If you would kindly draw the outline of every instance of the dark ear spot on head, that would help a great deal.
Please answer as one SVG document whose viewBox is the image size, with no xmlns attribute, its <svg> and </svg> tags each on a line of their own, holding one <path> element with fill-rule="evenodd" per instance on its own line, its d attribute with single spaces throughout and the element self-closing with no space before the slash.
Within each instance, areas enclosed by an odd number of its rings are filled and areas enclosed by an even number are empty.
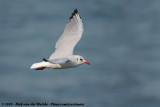
<svg viewBox="0 0 160 107">
<path fill-rule="evenodd" d="M 78 62 L 78 57 L 77 60 Z"/>
</svg>

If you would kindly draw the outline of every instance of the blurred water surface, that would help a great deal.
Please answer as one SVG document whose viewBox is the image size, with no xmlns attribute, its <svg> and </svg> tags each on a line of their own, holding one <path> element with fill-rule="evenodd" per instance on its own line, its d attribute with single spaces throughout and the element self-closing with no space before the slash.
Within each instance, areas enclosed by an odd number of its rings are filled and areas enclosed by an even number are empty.
<svg viewBox="0 0 160 107">
<path fill-rule="evenodd" d="M 0 0 L 0 82 L 0 102 L 51 102 L 64 103 L 68 102 L 79 103 L 84 103 L 86 107 L 160 107 L 160 50 L 159 48 L 160 42 L 160 1 L 156 0 L 87 0 L 5 0 Z M 29 70 L 32 63 L 43 61 L 42 58 L 48 58 L 54 50 L 54 47 L 57 40 L 62 33 L 70 15 L 75 8 L 78 9 L 84 23 L 84 33 L 82 38 L 76 47 L 74 53 L 81 55 L 92 64 L 90 66 L 83 65 L 76 68 L 57 70 L 46 69 L 42 71 Z"/>
</svg>

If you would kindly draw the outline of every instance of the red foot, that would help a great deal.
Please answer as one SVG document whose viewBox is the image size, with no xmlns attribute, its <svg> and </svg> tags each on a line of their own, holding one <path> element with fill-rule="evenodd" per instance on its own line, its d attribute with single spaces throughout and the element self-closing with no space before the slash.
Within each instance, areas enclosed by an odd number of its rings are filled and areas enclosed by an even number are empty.
<svg viewBox="0 0 160 107">
<path fill-rule="evenodd" d="M 41 67 L 41 68 L 34 69 L 37 70 L 41 70 L 45 69 L 45 67 Z"/>
</svg>

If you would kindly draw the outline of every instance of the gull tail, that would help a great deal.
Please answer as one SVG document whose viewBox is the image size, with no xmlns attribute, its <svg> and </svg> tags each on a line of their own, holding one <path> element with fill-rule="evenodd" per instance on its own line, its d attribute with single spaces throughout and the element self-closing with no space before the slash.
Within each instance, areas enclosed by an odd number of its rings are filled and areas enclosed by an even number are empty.
<svg viewBox="0 0 160 107">
<path fill-rule="evenodd" d="M 42 70 L 46 68 L 44 65 L 45 62 L 41 62 L 39 63 L 35 63 L 29 68 L 37 70 Z"/>
</svg>

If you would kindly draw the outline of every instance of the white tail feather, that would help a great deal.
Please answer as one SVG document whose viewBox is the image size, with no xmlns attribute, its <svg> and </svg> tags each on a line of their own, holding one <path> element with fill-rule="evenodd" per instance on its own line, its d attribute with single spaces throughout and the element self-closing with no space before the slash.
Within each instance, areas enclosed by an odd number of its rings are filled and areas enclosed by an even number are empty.
<svg viewBox="0 0 160 107">
<path fill-rule="evenodd" d="M 42 67 L 46 67 L 44 66 L 45 64 L 45 62 L 41 62 L 39 63 L 35 63 L 29 68 L 34 69 Z"/>
</svg>

